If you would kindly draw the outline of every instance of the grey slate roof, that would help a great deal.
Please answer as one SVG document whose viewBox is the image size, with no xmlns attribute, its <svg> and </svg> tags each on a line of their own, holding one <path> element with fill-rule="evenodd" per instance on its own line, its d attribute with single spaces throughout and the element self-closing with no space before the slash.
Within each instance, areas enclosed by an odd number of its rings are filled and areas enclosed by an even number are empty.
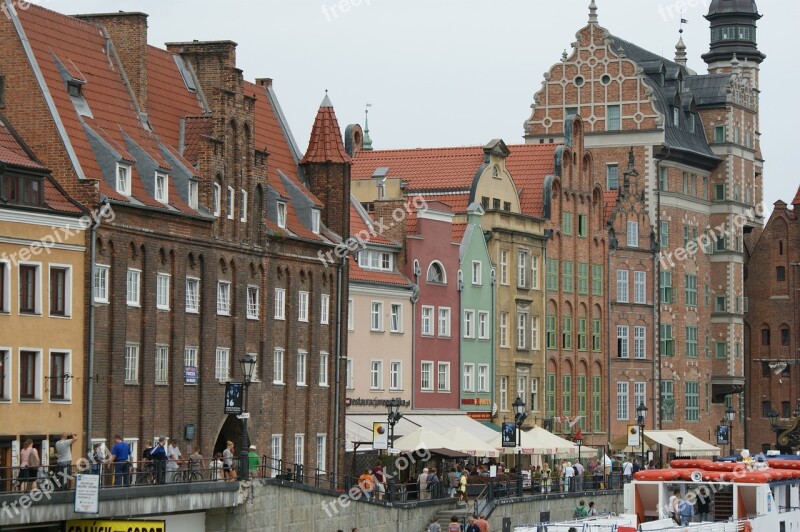
<svg viewBox="0 0 800 532">
<path fill-rule="evenodd" d="M 731 74 L 712 74 L 710 75 L 704 75 L 690 76 L 685 79 L 685 86 L 694 94 L 696 103 L 698 107 L 718 105 L 723 105 L 727 101 L 731 78 Z"/>
</svg>

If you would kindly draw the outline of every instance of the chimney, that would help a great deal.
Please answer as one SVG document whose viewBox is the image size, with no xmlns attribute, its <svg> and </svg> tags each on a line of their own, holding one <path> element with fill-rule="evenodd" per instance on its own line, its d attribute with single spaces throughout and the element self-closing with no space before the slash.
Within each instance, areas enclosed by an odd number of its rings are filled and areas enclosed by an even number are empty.
<svg viewBox="0 0 800 532">
<path fill-rule="evenodd" d="M 268 89 L 272 87 L 273 82 L 273 78 L 257 78 L 255 81 L 256 84 L 260 86 L 264 87 Z"/>
<path fill-rule="evenodd" d="M 147 58 L 147 35 L 148 31 L 147 14 L 139 12 L 121 12 L 115 13 L 107 13 L 76 15 L 77 18 L 105 28 L 111 40 L 136 100 L 142 113 L 147 114 L 148 101 L 147 96 L 148 81 Z"/>
<path fill-rule="evenodd" d="M 236 51 L 237 43 L 229 40 L 217 41 L 201 41 L 196 40 L 188 42 L 180 42 L 166 43 L 167 51 L 179 55 L 193 68 L 214 112 L 222 112 L 220 99 L 212 96 L 216 91 L 237 90 L 237 84 L 241 77 L 241 73 L 236 66 Z"/>
</svg>

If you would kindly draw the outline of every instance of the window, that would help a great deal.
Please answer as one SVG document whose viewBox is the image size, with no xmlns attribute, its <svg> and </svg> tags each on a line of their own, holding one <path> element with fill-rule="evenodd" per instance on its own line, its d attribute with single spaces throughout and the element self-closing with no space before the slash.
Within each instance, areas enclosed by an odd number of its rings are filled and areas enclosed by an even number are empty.
<svg viewBox="0 0 800 532">
<path fill-rule="evenodd" d="M 665 248 L 669 246 L 669 221 L 660 221 L 660 247 Z"/>
<path fill-rule="evenodd" d="M 295 434 L 294 441 L 294 463 L 297 465 L 303 465 L 304 463 L 305 439 L 304 434 Z"/>
<path fill-rule="evenodd" d="M 489 384 L 488 386 L 489 378 L 489 365 L 480 364 L 478 367 L 478 387 L 477 391 L 480 393 L 485 393 L 489 391 Z"/>
<path fill-rule="evenodd" d="M 689 240 L 689 228 L 686 224 L 683 227 L 683 245 L 685 248 L 688 244 Z"/>
<path fill-rule="evenodd" d="M 125 196 L 131 196 L 131 189 L 130 166 L 117 163 L 116 171 L 116 191 Z"/>
<path fill-rule="evenodd" d="M 98 303 L 109 303 L 109 267 L 104 265 L 95 265 L 95 268 L 93 278 L 93 293 L 94 301 Z"/>
<path fill-rule="evenodd" d="M 434 306 L 422 306 L 421 311 L 421 335 L 426 336 L 433 336 L 433 320 Z M 375 318 L 373 314 L 373 326 L 375 323 Z M 375 304 L 373 302 L 373 313 L 375 308 Z M 374 328 L 373 328 L 373 330 L 379 330 Z"/>
<path fill-rule="evenodd" d="M 247 286 L 247 318 L 255 320 L 259 319 L 260 313 L 260 291 L 258 286 Z"/>
<path fill-rule="evenodd" d="M 718 183 L 714 185 L 714 201 L 724 201 L 726 194 L 726 188 L 724 183 Z"/>
<path fill-rule="evenodd" d="M 49 382 L 48 382 L 50 401 L 62 401 L 70 399 L 70 382 L 67 378 L 70 367 L 69 354 L 62 352 L 54 352 L 50 354 L 50 365 Z"/>
<path fill-rule="evenodd" d="M 298 321 L 303 322 L 309 322 L 309 292 L 305 291 L 299 291 L 298 300 Z"/>
<path fill-rule="evenodd" d="M 350 358 L 346 358 L 346 389 L 354 389 L 354 377 L 353 360 Z"/>
<path fill-rule="evenodd" d="M 698 327 L 688 326 L 685 328 L 686 356 L 692 358 L 697 358 L 698 354 Z"/>
<path fill-rule="evenodd" d="M 634 326 L 634 359 L 646 359 L 646 326 Z"/>
<path fill-rule="evenodd" d="M 555 259 L 547 259 L 546 264 L 546 289 L 549 291 L 558 291 L 559 286 L 558 269 L 558 261 Z"/>
<path fill-rule="evenodd" d="M 588 232 L 587 215 L 579 214 L 578 217 L 578 236 L 582 238 L 587 238 Z"/>
<path fill-rule="evenodd" d="M 193 209 L 197 210 L 199 206 L 199 183 L 193 179 L 188 182 L 188 197 L 189 207 Z"/>
<path fill-rule="evenodd" d="M 198 347 L 185 347 L 184 354 L 184 367 L 197 368 L 198 366 Z"/>
<path fill-rule="evenodd" d="M 271 445 L 270 447 L 272 459 L 271 468 L 273 478 L 282 472 L 281 466 L 282 452 L 282 435 L 277 435 L 273 434 L 271 438 Z"/>
<path fill-rule="evenodd" d="M 540 257 L 537 255 L 531 255 L 531 288 L 537 290 L 540 288 L 539 273 L 539 267 Z"/>
<path fill-rule="evenodd" d="M 617 270 L 617 303 L 629 303 L 628 271 L 627 270 Z"/>
<path fill-rule="evenodd" d="M 19 398 L 21 401 L 30 400 L 41 400 L 41 363 L 40 352 L 36 351 L 20 351 L 19 355 L 20 359 L 19 382 L 20 393 Z"/>
<path fill-rule="evenodd" d="M 578 263 L 578 274 L 577 291 L 579 295 L 588 295 L 589 277 L 589 267 L 588 263 Z"/>
<path fill-rule="evenodd" d="M 433 380 L 432 382 L 433 374 L 433 362 L 421 362 L 420 385 L 422 391 L 433 391 Z"/>
<path fill-rule="evenodd" d="M 592 295 L 602 296 L 603 292 L 603 265 L 593 264 L 592 267 Z"/>
<path fill-rule="evenodd" d="M 531 412 L 539 412 L 539 388 L 538 384 L 539 380 L 538 378 L 530 378 L 530 402 L 529 406 Z"/>
<path fill-rule="evenodd" d="M 520 288 L 527 288 L 527 261 L 528 255 L 527 251 L 518 251 L 518 271 L 517 286 Z"/>
<path fill-rule="evenodd" d="M 168 175 L 160 172 L 155 172 L 155 199 L 160 202 L 166 204 L 168 203 Z"/>
<path fill-rule="evenodd" d="M 230 380 L 230 352 L 229 348 L 222 348 L 218 347 L 216 350 L 215 367 L 215 379 L 222 383 Z"/>
<path fill-rule="evenodd" d="M 382 361 L 372 361 L 370 369 L 370 390 L 380 390 L 383 388 L 382 381 Z"/>
<path fill-rule="evenodd" d="M 314 209 L 312 212 L 312 232 L 319 235 L 321 226 L 321 215 L 319 210 Z"/>
<path fill-rule="evenodd" d="M 727 344 L 723 341 L 717 341 L 715 344 L 715 357 L 718 359 L 727 359 Z"/>
<path fill-rule="evenodd" d="M 672 272 L 661 271 L 660 274 L 660 299 L 662 304 L 670 304 L 673 302 L 672 297 Z"/>
<path fill-rule="evenodd" d="M 638 222 L 634 221 L 627 221 L 627 247 L 639 247 L 639 229 Z"/>
<path fill-rule="evenodd" d="M 685 381 L 685 421 L 699 421 L 699 383 L 696 381 Z"/>
<path fill-rule="evenodd" d="M 287 211 L 287 206 L 285 202 L 278 201 L 276 209 L 277 215 L 277 223 L 279 228 L 286 229 Z"/>
<path fill-rule="evenodd" d="M 726 296 L 716 296 L 715 301 L 715 312 L 727 312 L 727 300 Z"/>
<path fill-rule="evenodd" d="M 316 458 L 317 470 L 324 472 L 326 469 L 326 441 L 327 437 L 323 434 L 318 434 L 316 438 Z"/>
<path fill-rule="evenodd" d="M 155 357 L 155 384 L 167 384 L 168 380 L 168 346 L 156 346 Z"/>
<path fill-rule="evenodd" d="M 687 306 L 697 306 L 697 275 L 688 275 L 688 273 L 685 277 L 685 298 Z"/>
<path fill-rule="evenodd" d="M 348 302 L 347 316 L 348 322 L 348 331 L 354 331 L 355 316 L 354 315 L 354 303 L 352 299 L 349 299 Z"/>
<path fill-rule="evenodd" d="M 634 303 L 637 304 L 646 304 L 646 302 L 647 272 L 635 271 L 634 274 Z"/>
<path fill-rule="evenodd" d="M 128 344 L 125 348 L 125 384 L 138 384 L 139 353 L 139 346 L 137 345 Z"/>
<path fill-rule="evenodd" d="M 562 380 L 562 410 L 565 415 L 569 415 L 572 410 L 572 385 L 572 379 L 571 375 L 563 375 Z"/>
<path fill-rule="evenodd" d="M 439 361 L 437 370 L 438 374 L 438 391 L 443 392 L 450 392 L 450 363 L 440 362 Z"/>
<path fill-rule="evenodd" d="M 548 373 L 546 376 L 546 417 L 552 417 L 555 415 L 556 405 L 556 375 Z"/>
<path fill-rule="evenodd" d="M 573 217 L 571 212 L 564 212 L 562 219 L 562 231 L 565 236 L 572 236 L 573 232 Z"/>
<path fill-rule="evenodd" d="M 668 168 L 664 167 L 659 167 L 659 189 L 662 191 L 668 191 Z"/>
<path fill-rule="evenodd" d="M 617 326 L 617 354 L 618 358 L 629 358 L 629 326 Z"/>
<path fill-rule="evenodd" d="M 241 189 L 240 191 L 241 203 L 240 212 L 241 210 L 240 219 L 241 222 L 247 222 L 248 206 L 248 195 L 245 190 Z"/>
<path fill-rule="evenodd" d="M 556 337 L 557 333 L 556 328 L 556 317 L 547 315 L 546 320 L 546 349 L 557 349 L 557 344 Z"/>
<path fill-rule="evenodd" d="M 170 310 L 170 304 L 169 298 L 170 288 L 170 275 L 160 273 L 157 275 L 156 292 L 156 299 L 157 309 L 162 310 Z"/>
<path fill-rule="evenodd" d="M 499 330 L 499 347 L 504 348 L 508 347 L 508 312 L 502 312 L 498 314 Z"/>
<path fill-rule="evenodd" d="M 128 306 L 136 307 L 140 306 L 140 289 L 141 285 L 140 281 L 141 277 L 141 271 L 136 269 L 127 269 L 127 279 L 126 300 Z M 187 286 L 187 301 L 188 299 L 188 284 Z M 187 304 L 187 311 L 188 309 L 188 302 Z"/>
<path fill-rule="evenodd" d="M 563 349 L 568 350 L 572 350 L 572 342 L 573 338 L 572 333 L 572 317 L 564 316 L 562 322 L 562 343 Z"/>
<path fill-rule="evenodd" d="M 502 285 L 508 285 L 508 250 L 501 249 L 499 252 L 499 283 Z"/>
<path fill-rule="evenodd" d="M 489 339 L 489 313 L 482 311 L 478 313 L 478 339 Z"/>
<path fill-rule="evenodd" d="M 464 334 L 464 338 L 475 338 L 475 310 L 464 310 L 464 321 L 463 326 Z"/>
<path fill-rule="evenodd" d="M 10 351 L 6 350 L 0 350 L 0 401 L 11 401 L 11 360 Z"/>
<path fill-rule="evenodd" d="M 601 349 L 601 319 L 592 319 L 592 352 L 599 352 Z"/>
<path fill-rule="evenodd" d="M 285 320 L 285 289 L 281 288 L 275 288 L 275 311 L 274 318 L 278 320 Z"/>
<path fill-rule="evenodd" d="M 227 219 L 233 219 L 234 217 L 235 203 L 234 190 L 232 187 L 228 187 L 227 192 Z"/>
<path fill-rule="evenodd" d="M 577 347 L 579 351 L 587 351 L 587 322 L 585 317 L 579 317 L 578 320 L 578 328 L 577 343 Z"/>
<path fill-rule="evenodd" d="M 531 350 L 539 350 L 539 316 L 531 316 Z"/>
<path fill-rule="evenodd" d="M 380 271 L 393 271 L 393 262 L 394 254 L 387 252 L 382 252 L 370 250 L 363 250 L 358 255 L 359 266 L 365 269 Z"/>
<path fill-rule="evenodd" d="M 439 284 L 446 284 L 446 276 L 444 268 L 441 263 L 437 261 L 433 261 L 429 266 L 427 273 L 426 280 L 428 283 Z"/>
<path fill-rule="evenodd" d="M 330 304 L 330 294 L 322 294 L 320 302 L 320 324 L 329 324 Z"/>
<path fill-rule="evenodd" d="M 475 364 L 464 364 L 463 385 L 463 390 L 466 392 L 474 392 L 474 378 Z"/>
<path fill-rule="evenodd" d="M 714 126 L 714 143 L 722 143 L 726 142 L 726 128 L 724 125 Z"/>
<path fill-rule="evenodd" d="M 231 292 L 231 283 L 227 281 L 218 281 L 217 294 L 217 315 L 230 315 L 231 302 L 230 298 Z"/>
<path fill-rule="evenodd" d="M 283 348 L 275 348 L 273 355 L 273 384 L 284 384 L 284 360 L 285 352 Z"/>
<path fill-rule="evenodd" d="M 508 411 L 508 377 L 504 376 L 499 378 L 499 409 L 501 412 Z"/>
<path fill-rule="evenodd" d="M 10 275 L 9 270 L 9 266 L 7 262 L 0 262 L 0 312 L 10 312 L 9 292 L 10 294 L 9 285 L 9 281 Z"/>
<path fill-rule="evenodd" d="M 441 337 L 450 337 L 451 333 L 450 326 L 450 308 L 446 307 L 440 307 L 438 311 L 438 335 Z"/>
<path fill-rule="evenodd" d="M 780 282 L 785 281 L 786 279 L 785 267 L 783 266 L 780 266 L 776 267 L 776 280 Z"/>
<path fill-rule="evenodd" d="M 320 354 L 319 377 L 319 386 L 324 387 L 329 386 L 329 353 L 322 351 Z"/>
<path fill-rule="evenodd" d="M 215 217 L 219 217 L 221 213 L 221 189 L 220 184 L 214 182 L 213 189 L 213 209 L 214 209 L 213 213 Z"/>
<path fill-rule="evenodd" d="M 562 288 L 565 293 L 573 293 L 574 265 L 572 261 L 562 261 Z"/>
<path fill-rule="evenodd" d="M 482 285 L 482 266 L 481 262 L 477 261 L 472 261 L 472 285 Z"/>
<path fill-rule="evenodd" d="M 527 319 L 527 313 L 519 313 L 517 316 L 517 349 L 526 349 L 527 337 L 526 339 Z"/>
<path fill-rule="evenodd" d="M 662 419 L 662 420 L 670 422 L 674 420 L 674 404 L 673 381 L 662 380 L 660 387 Z"/>
<path fill-rule="evenodd" d="M 592 425 L 595 432 L 602 432 L 601 417 L 601 395 L 602 389 L 600 376 L 593 376 L 592 393 L 593 414 L 592 421 Z"/>
<path fill-rule="evenodd" d="M 71 294 L 70 289 L 71 280 L 70 269 L 66 267 L 56 267 L 50 266 L 50 315 L 64 317 L 70 314 L 71 303 L 70 298 Z"/>
<path fill-rule="evenodd" d="M 789 329 L 784 327 L 780 329 L 780 338 L 781 346 L 789 346 L 790 344 L 790 331 Z"/>
<path fill-rule="evenodd" d="M 394 333 L 401 333 L 403 328 L 402 323 L 402 308 L 401 304 L 394 303 L 391 304 L 390 325 L 390 331 Z"/>
<path fill-rule="evenodd" d="M 629 382 L 617 382 L 617 420 L 621 421 L 625 421 L 629 420 Z"/>
<path fill-rule="evenodd" d="M 607 188 L 610 190 L 619 190 L 618 171 L 618 164 L 613 164 L 611 165 L 607 165 Z"/>
<path fill-rule="evenodd" d="M 297 354 L 296 367 L 296 372 L 297 386 L 307 386 L 307 365 L 308 355 L 306 351 L 302 350 L 298 350 Z"/>
<path fill-rule="evenodd" d="M 672 333 L 672 324 L 660 324 L 659 331 L 659 335 L 660 351 L 663 356 L 674 356 L 674 341 Z"/>
<path fill-rule="evenodd" d="M 642 404 L 647 405 L 646 390 L 647 382 L 634 382 L 634 387 L 633 404 L 635 409 Z"/>
<path fill-rule="evenodd" d="M 391 361 L 390 364 L 390 382 L 389 384 L 390 390 L 398 390 L 402 389 L 402 362 L 398 361 Z"/>
<path fill-rule="evenodd" d="M 608 131 L 618 131 L 621 129 L 620 110 L 620 105 L 608 105 L 606 110 L 607 114 L 606 129 Z"/>
</svg>

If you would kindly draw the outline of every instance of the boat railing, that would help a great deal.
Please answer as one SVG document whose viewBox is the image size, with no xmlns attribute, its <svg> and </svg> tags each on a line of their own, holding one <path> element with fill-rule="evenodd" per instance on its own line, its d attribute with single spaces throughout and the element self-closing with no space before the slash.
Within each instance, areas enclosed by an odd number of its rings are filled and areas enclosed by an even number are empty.
<svg viewBox="0 0 800 532">
<path fill-rule="evenodd" d="M 629 523 L 622 521 L 623 517 L 612 514 L 608 514 L 589 518 L 579 519 L 555 523 L 543 523 L 515 526 L 514 532 L 569 532 L 572 528 L 578 532 L 616 532 L 624 527 L 632 527 Z M 733 521 L 706 523 L 692 523 L 688 526 L 680 526 L 670 520 L 664 520 L 643 523 L 636 529 L 643 532 L 743 532 L 746 528 L 747 519 Z"/>
</svg>

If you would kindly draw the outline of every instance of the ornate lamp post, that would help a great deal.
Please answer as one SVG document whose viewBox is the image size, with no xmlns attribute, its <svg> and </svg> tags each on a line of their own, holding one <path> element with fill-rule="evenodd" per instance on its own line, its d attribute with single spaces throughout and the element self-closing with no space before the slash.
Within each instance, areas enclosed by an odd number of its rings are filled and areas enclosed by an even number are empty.
<svg viewBox="0 0 800 532">
<path fill-rule="evenodd" d="M 394 425 L 404 416 L 399 411 L 401 403 L 400 399 L 394 398 L 387 402 L 389 430 L 389 449 L 391 449 L 393 445 L 394 435 Z M 391 453 L 390 456 L 390 471 L 388 479 L 389 500 L 393 501 L 394 481 L 394 462 L 391 458 Z"/>
<path fill-rule="evenodd" d="M 679 447 L 678 454 L 677 458 L 680 458 L 682 454 L 681 452 L 681 448 L 683 441 L 683 437 L 680 436 L 675 439 L 677 440 Z"/>
<path fill-rule="evenodd" d="M 779 432 L 778 421 L 779 413 L 773 409 L 768 415 L 771 429 L 776 433 L 776 450 L 778 447 Z"/>
<path fill-rule="evenodd" d="M 240 451 L 239 476 L 241 480 L 249 480 L 248 433 L 248 399 L 249 387 L 251 383 L 256 364 L 256 359 L 252 354 L 248 353 L 244 358 L 239 361 L 244 379 L 244 405 L 242 421 L 242 434 Z"/>
<path fill-rule="evenodd" d="M 512 405 L 515 413 L 515 423 L 517 431 L 517 451 L 518 495 L 522 497 L 522 486 L 521 463 L 521 428 L 528 415 L 525 409 L 525 402 L 518 396 L 514 401 Z"/>
<path fill-rule="evenodd" d="M 641 453 L 642 465 L 643 470 L 646 465 L 645 461 L 644 440 L 644 431 L 647 415 L 648 409 L 642 401 L 639 406 L 635 409 L 638 415 L 637 420 L 640 431 Z"/>
<path fill-rule="evenodd" d="M 578 463 L 582 462 L 581 461 L 581 448 L 583 444 L 583 440 L 580 436 L 575 438 L 575 443 L 578 447 Z"/>
<path fill-rule="evenodd" d="M 728 433 L 729 437 L 729 455 L 732 455 L 733 446 L 732 425 L 736 414 L 734 409 L 730 406 L 725 409 L 725 415 L 729 429 Z"/>
</svg>

